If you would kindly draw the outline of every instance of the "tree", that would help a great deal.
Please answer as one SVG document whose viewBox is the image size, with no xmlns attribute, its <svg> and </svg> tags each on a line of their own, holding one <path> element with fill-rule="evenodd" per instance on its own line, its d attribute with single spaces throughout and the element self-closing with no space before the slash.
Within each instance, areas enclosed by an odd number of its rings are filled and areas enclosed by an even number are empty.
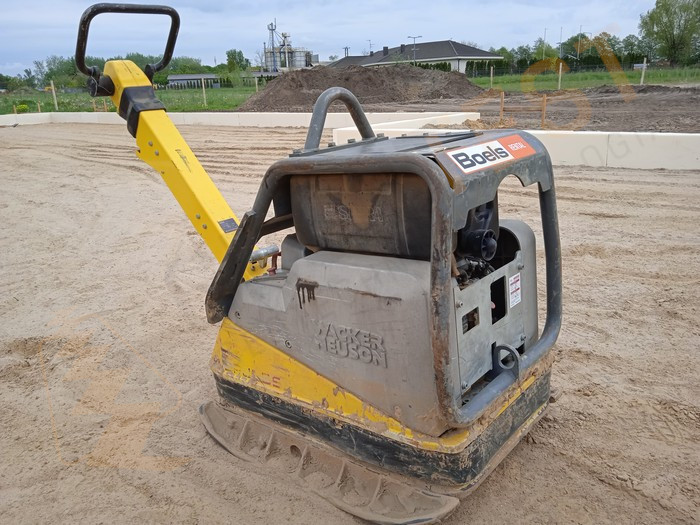
<svg viewBox="0 0 700 525">
<path fill-rule="evenodd" d="M 517 48 L 511 50 L 515 60 L 518 68 L 526 68 L 529 66 L 532 59 L 532 49 L 527 45 L 522 45 Z"/>
<path fill-rule="evenodd" d="M 622 39 L 619 54 L 622 63 L 629 65 L 630 64 L 641 63 L 645 54 L 642 48 L 641 41 L 636 35 L 630 34 Z"/>
<path fill-rule="evenodd" d="M 641 34 L 657 44 L 660 52 L 673 65 L 689 62 L 692 56 L 694 42 L 700 32 L 700 0 L 656 0 L 655 8 L 640 16 L 639 26 Z"/>
<path fill-rule="evenodd" d="M 261 70 L 264 68 L 265 64 L 265 58 L 264 51 L 259 49 L 258 49 L 255 54 L 255 62 L 256 66 L 259 66 Z"/>
<path fill-rule="evenodd" d="M 250 61 L 246 58 L 244 56 L 242 51 L 235 49 L 231 49 L 226 51 L 227 63 L 229 71 L 247 70 L 250 66 Z"/>
<path fill-rule="evenodd" d="M 45 85 L 46 69 L 43 61 L 36 60 L 32 63 L 34 64 L 34 68 L 33 72 L 36 79 L 36 83 L 38 87 L 43 87 Z"/>
<path fill-rule="evenodd" d="M 553 46 L 548 43 L 544 42 L 543 38 L 538 38 L 533 44 L 533 46 L 531 47 L 533 59 L 538 60 L 542 59 L 543 51 L 544 46 L 544 54 L 545 58 L 554 57 L 558 57 L 558 48 L 554 48 Z"/>
<path fill-rule="evenodd" d="M 338 59 L 340 57 L 337 55 L 331 55 L 328 57 L 329 61 L 334 61 Z"/>
</svg>

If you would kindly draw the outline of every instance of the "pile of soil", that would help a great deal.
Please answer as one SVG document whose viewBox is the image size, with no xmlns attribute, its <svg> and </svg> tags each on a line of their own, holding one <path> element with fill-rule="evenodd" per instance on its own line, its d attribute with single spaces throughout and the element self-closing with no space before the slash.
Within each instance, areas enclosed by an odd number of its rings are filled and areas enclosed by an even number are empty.
<svg viewBox="0 0 700 525">
<path fill-rule="evenodd" d="M 244 112 L 303 112 L 310 111 L 319 95 L 327 88 L 337 86 L 347 88 L 364 104 L 378 104 L 435 101 L 443 99 L 469 99 L 484 91 L 469 81 L 465 75 L 455 72 L 446 72 L 424 69 L 408 65 L 397 65 L 377 68 L 368 68 L 356 66 L 341 69 L 326 67 L 294 71 L 284 74 L 268 83 L 265 89 L 248 99 L 238 110 Z M 342 105 L 336 104 L 338 110 L 342 109 Z"/>
</svg>

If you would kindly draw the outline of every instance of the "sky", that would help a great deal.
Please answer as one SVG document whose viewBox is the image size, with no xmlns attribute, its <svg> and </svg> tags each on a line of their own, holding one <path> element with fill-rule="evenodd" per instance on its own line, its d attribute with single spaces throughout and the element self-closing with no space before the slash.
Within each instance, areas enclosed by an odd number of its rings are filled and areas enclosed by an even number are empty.
<svg viewBox="0 0 700 525">
<path fill-rule="evenodd" d="M 225 61 L 225 51 L 232 48 L 240 49 L 254 64 L 256 55 L 268 40 L 267 24 L 276 19 L 277 31 L 290 33 L 293 46 L 304 47 L 326 61 L 330 55 L 344 56 L 344 46 L 349 46 L 351 55 L 363 54 L 373 50 L 412 42 L 408 35 L 421 37 L 416 42 L 450 39 L 477 43 L 483 49 L 531 44 L 546 33 L 546 41 L 556 47 L 562 28 L 564 40 L 581 30 L 595 34 L 604 31 L 623 37 L 630 33 L 637 34 L 640 15 L 653 7 L 654 0 L 591 0 L 568 4 L 546 0 L 532 0 L 487 2 L 435 0 L 409 0 L 393 1 L 375 0 L 333 1 L 313 0 L 268 0 L 264 2 L 212 0 L 161 0 L 180 12 L 181 27 L 174 55 L 200 58 L 203 64 L 213 65 Z M 74 54 L 78 22 L 89 1 L 65 0 L 0 0 L 0 74 L 14 75 L 51 55 L 70 56 Z M 88 55 L 107 57 L 134 52 L 157 55 L 162 53 L 168 30 L 169 17 L 161 16 L 103 14 L 94 19 L 90 29 Z"/>
</svg>

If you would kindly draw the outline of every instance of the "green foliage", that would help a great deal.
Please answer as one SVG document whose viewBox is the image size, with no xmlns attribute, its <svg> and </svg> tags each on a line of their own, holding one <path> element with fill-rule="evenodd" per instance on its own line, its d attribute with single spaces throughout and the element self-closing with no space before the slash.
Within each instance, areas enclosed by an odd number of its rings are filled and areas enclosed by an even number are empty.
<svg viewBox="0 0 700 525">
<path fill-rule="evenodd" d="M 18 104 L 17 103 L 16 108 L 17 113 L 25 113 L 29 111 L 29 106 L 26 104 Z"/>
<path fill-rule="evenodd" d="M 696 44 L 700 30 L 700 0 L 656 0 L 655 7 L 641 16 L 639 26 L 641 34 L 657 44 L 661 54 L 673 65 L 690 63 L 694 57 Z"/>
<path fill-rule="evenodd" d="M 242 71 L 248 69 L 250 66 L 250 61 L 246 58 L 244 56 L 242 51 L 235 49 L 231 49 L 226 52 L 228 71 Z"/>
<path fill-rule="evenodd" d="M 439 62 L 435 63 L 419 63 L 413 64 L 419 67 L 428 70 L 438 70 L 446 72 L 452 71 L 451 63 L 447 62 Z"/>
<path fill-rule="evenodd" d="M 649 68 L 645 74 L 645 84 L 672 84 L 695 83 L 700 82 L 700 68 L 653 69 Z M 599 71 L 597 72 L 576 72 L 563 74 L 562 89 L 584 89 L 598 86 L 614 84 L 614 80 L 608 71 Z M 519 75 L 503 75 L 494 77 L 494 88 L 510 92 L 518 92 L 523 90 L 524 81 L 533 79 L 533 75 Z M 558 75 L 549 73 L 545 74 L 534 75 L 535 91 L 557 90 Z M 629 82 L 634 85 L 639 85 L 641 70 L 629 70 L 624 72 Z M 484 88 L 489 88 L 490 80 L 488 76 L 469 78 L 474 83 Z"/>
<path fill-rule="evenodd" d="M 170 89 L 157 89 L 156 94 L 170 112 L 193 111 L 231 111 L 236 108 L 255 92 L 254 81 L 250 79 L 243 79 L 238 87 L 231 88 L 207 89 L 207 108 L 204 108 L 201 88 L 180 90 Z M 37 112 L 37 102 L 42 103 L 42 111 L 53 111 L 53 99 L 51 93 L 25 89 L 18 93 L 0 94 L 0 114 L 6 114 L 13 113 L 13 105 L 22 104 L 26 106 L 28 112 Z M 101 109 L 105 100 L 110 111 L 116 111 L 109 99 L 94 99 L 86 93 L 65 93 L 57 92 L 59 112 L 93 112 L 93 101 L 97 101 L 97 108 Z"/>
</svg>

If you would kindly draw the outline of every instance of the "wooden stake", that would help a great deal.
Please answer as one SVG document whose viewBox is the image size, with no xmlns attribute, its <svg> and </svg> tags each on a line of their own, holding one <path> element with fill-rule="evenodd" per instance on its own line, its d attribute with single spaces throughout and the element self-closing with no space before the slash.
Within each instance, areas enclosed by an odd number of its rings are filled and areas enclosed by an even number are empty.
<svg viewBox="0 0 700 525">
<path fill-rule="evenodd" d="M 491 66 L 490 69 L 490 89 L 493 89 L 493 84 L 494 70 L 494 66 Z"/>
<path fill-rule="evenodd" d="M 204 107 L 207 108 L 207 103 L 205 87 L 204 79 L 202 77 L 201 79 L 202 91 L 203 95 Z"/>
<path fill-rule="evenodd" d="M 93 111 L 96 112 L 97 112 L 96 103 L 94 99 L 92 99 Z"/>
<path fill-rule="evenodd" d="M 543 130 L 545 126 L 546 113 L 547 99 L 547 95 L 545 94 L 543 95 L 542 106 L 542 111 L 541 126 Z"/>
<path fill-rule="evenodd" d="M 255 88 L 257 94 L 259 88 L 258 85 L 258 77 L 256 76 L 254 77 L 255 81 Z"/>
<path fill-rule="evenodd" d="M 51 80 L 51 86 L 53 97 L 55 111 L 58 111 L 58 106 L 55 88 L 54 82 L 55 81 Z"/>
<path fill-rule="evenodd" d="M 107 112 L 108 110 L 106 100 L 106 98 L 103 98 L 103 104 L 104 112 Z"/>
<path fill-rule="evenodd" d="M 16 115 L 17 113 L 17 109 L 16 105 L 13 104 L 13 110 Z"/>
<path fill-rule="evenodd" d="M 504 117 L 504 109 L 505 99 L 505 95 L 504 91 L 501 91 L 500 96 L 500 120 L 503 121 Z"/>
<path fill-rule="evenodd" d="M 41 112 L 41 105 L 39 101 L 37 101 L 37 109 L 40 114 Z"/>
<path fill-rule="evenodd" d="M 644 84 L 644 80 L 647 62 L 647 59 L 645 55 L 643 62 L 642 71 L 640 81 L 640 86 Z"/>
<path fill-rule="evenodd" d="M 561 60 L 559 63 L 559 71 L 558 86 L 558 90 L 561 90 L 562 76 L 562 71 L 563 63 Z"/>
</svg>

